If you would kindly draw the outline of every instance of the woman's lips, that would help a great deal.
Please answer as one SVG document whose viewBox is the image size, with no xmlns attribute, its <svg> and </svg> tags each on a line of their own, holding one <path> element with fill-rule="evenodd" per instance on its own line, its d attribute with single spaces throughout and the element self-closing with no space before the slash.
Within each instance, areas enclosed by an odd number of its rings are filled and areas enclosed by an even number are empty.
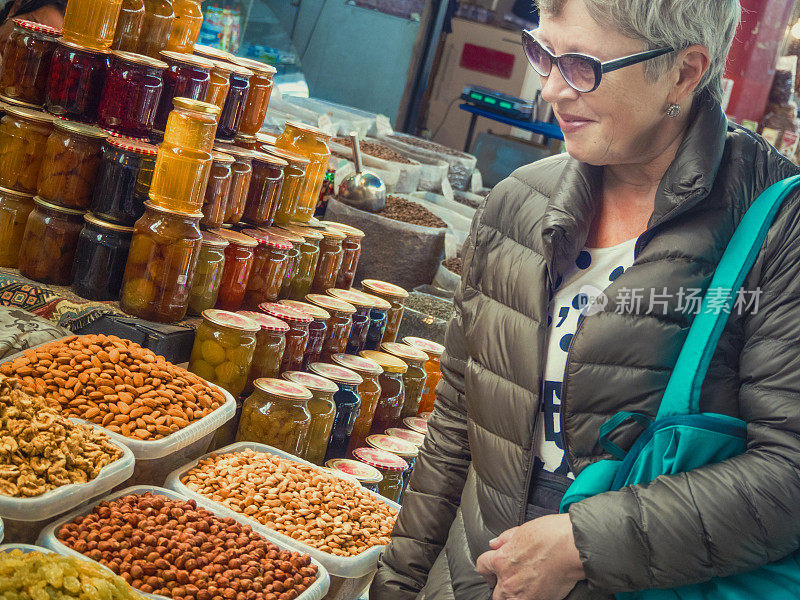
<svg viewBox="0 0 800 600">
<path fill-rule="evenodd" d="M 576 132 L 589 125 L 595 122 L 595 121 L 577 115 L 557 114 L 557 116 L 562 132 L 566 134 Z"/>
</svg>

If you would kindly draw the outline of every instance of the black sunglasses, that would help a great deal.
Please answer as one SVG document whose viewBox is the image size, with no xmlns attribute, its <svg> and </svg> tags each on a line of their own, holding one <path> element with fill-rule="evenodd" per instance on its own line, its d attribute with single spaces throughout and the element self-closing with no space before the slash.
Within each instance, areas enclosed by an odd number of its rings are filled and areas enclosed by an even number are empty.
<svg viewBox="0 0 800 600">
<path fill-rule="evenodd" d="M 558 56 L 549 51 L 546 47 L 535 38 L 531 32 L 526 30 L 522 34 L 522 42 L 525 53 L 534 70 L 541 76 L 546 77 L 550 75 L 553 65 L 556 65 L 567 84 L 578 92 L 587 93 L 594 91 L 600 85 L 603 74 L 659 57 L 674 51 L 671 46 L 639 53 L 604 62 L 590 55 L 581 53 L 568 53 Z"/>
</svg>

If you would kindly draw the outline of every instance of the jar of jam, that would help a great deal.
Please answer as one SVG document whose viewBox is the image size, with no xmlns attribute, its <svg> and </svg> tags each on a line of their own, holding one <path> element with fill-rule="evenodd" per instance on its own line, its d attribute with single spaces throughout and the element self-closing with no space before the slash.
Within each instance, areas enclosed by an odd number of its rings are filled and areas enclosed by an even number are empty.
<svg viewBox="0 0 800 600">
<path fill-rule="evenodd" d="M 214 307 L 217 301 L 225 262 L 225 251 L 229 242 L 220 236 L 205 230 L 202 234 L 201 246 L 189 296 L 189 313 L 195 315 L 200 315 L 206 310 Z"/>
<path fill-rule="evenodd" d="M 428 359 L 425 363 L 424 368 L 427 376 L 420 404 L 417 412 L 417 416 L 423 413 L 428 413 L 433 410 L 436 394 L 436 388 L 442 377 L 440 362 L 440 358 L 446 348 L 442 345 L 432 341 L 416 337 L 405 337 L 402 342 L 423 352 L 427 355 Z"/>
<path fill-rule="evenodd" d="M 330 314 L 328 322 L 327 332 L 322 351 L 322 361 L 326 362 L 330 360 L 332 356 L 344 352 L 346 348 L 352 326 L 352 317 L 356 310 L 354 306 L 344 301 L 329 296 L 310 294 L 305 297 L 307 302 L 324 310 Z"/>
<path fill-rule="evenodd" d="M 195 100 L 206 101 L 211 77 L 211 71 L 214 66 L 211 62 L 196 56 L 168 51 L 162 51 L 160 57 L 168 67 L 163 73 L 163 89 L 154 121 L 154 127 L 159 130 L 164 131 L 167 125 L 168 118 L 173 109 L 175 98 L 185 98 Z"/>
<path fill-rule="evenodd" d="M 226 62 L 232 61 L 233 55 L 228 52 L 218 48 L 206 45 L 199 44 L 195 44 L 193 48 L 193 53 L 198 56 L 211 60 Z"/>
<path fill-rule="evenodd" d="M 241 232 L 255 239 L 258 243 L 255 252 L 255 257 L 252 271 L 248 282 L 243 305 L 249 309 L 257 309 L 261 303 L 273 303 L 277 301 L 279 291 L 285 275 L 288 259 L 288 254 L 293 245 L 285 238 L 259 230 L 246 229 Z"/>
<path fill-rule="evenodd" d="M 346 368 L 326 363 L 312 363 L 309 367 L 309 371 L 332 381 L 340 388 L 334 395 L 334 401 L 336 405 L 336 413 L 325 457 L 325 461 L 337 458 L 345 458 L 349 444 L 354 424 L 360 410 L 361 400 L 357 387 L 362 383 L 361 377 L 356 373 Z"/>
<path fill-rule="evenodd" d="M 125 313 L 146 320 L 169 323 L 180 321 L 184 318 L 188 307 L 188 301 L 202 241 L 202 235 L 198 227 L 202 213 L 186 214 L 158 207 L 150 203 L 145 203 L 145 214 L 134 224 L 134 234 L 126 266 L 120 301 L 120 306 Z"/>
<path fill-rule="evenodd" d="M 426 419 L 419 417 L 409 417 L 404 419 L 403 420 L 403 425 L 409 429 L 423 435 L 427 435 L 428 424 Z"/>
<path fill-rule="evenodd" d="M 121 8 L 115 31 L 111 49 L 126 52 L 135 52 L 137 47 L 145 11 L 143 0 L 122 0 Z"/>
<path fill-rule="evenodd" d="M 227 206 L 227 202 L 230 191 L 233 164 L 235 159 L 231 156 L 217 151 L 212 151 L 212 164 L 204 197 L 202 211 L 204 215 L 200 225 L 211 230 L 223 226 Z"/>
<path fill-rule="evenodd" d="M 310 293 L 319 260 L 320 244 L 323 238 L 322 234 L 317 230 L 307 227 L 301 227 L 293 225 L 282 225 L 281 228 L 292 234 L 301 236 L 304 241 L 297 246 L 299 254 L 297 267 L 287 286 L 285 297 L 297 300 L 303 300 Z"/>
<path fill-rule="evenodd" d="M 365 235 L 363 231 L 345 224 L 328 221 L 321 222 L 327 227 L 339 230 L 345 234 L 346 238 L 342 243 L 343 253 L 342 260 L 342 264 L 337 277 L 335 287 L 341 289 L 350 289 L 354 281 L 361 252 L 361 242 Z"/>
<path fill-rule="evenodd" d="M 84 218 L 86 223 L 80 234 L 76 250 L 72 281 L 72 289 L 83 298 L 102 301 L 116 300 L 119 296 L 133 232 L 133 228 L 103 221 L 88 213 Z"/>
<path fill-rule="evenodd" d="M 173 0 L 173 8 L 175 16 L 170 37 L 167 44 L 167 50 L 192 54 L 194 46 L 198 38 L 203 22 L 203 13 L 200 4 L 200 0 Z"/>
<path fill-rule="evenodd" d="M 289 371 L 297 371 L 301 370 L 309 335 L 308 331 L 309 325 L 314 319 L 305 313 L 287 306 L 274 303 L 264 303 L 259 306 L 259 310 L 268 315 L 286 322 L 290 328 L 286 335 L 286 345 L 280 369 L 281 373 Z"/>
<path fill-rule="evenodd" d="M 342 290 L 335 288 L 329 288 L 327 294 L 350 303 L 356 308 L 356 312 L 352 318 L 353 323 L 347 345 L 346 350 L 347 354 L 357 354 L 365 349 L 369 329 L 371 321 L 370 313 L 375 303 L 372 296 L 355 290 Z"/>
<path fill-rule="evenodd" d="M 400 495 L 400 502 L 402 502 L 403 493 L 407 487 L 414 468 L 419 451 L 418 447 L 411 443 L 398 438 L 385 435 L 372 435 L 367 438 L 367 443 L 371 447 L 392 453 L 405 460 L 409 467 L 403 474 L 403 488 Z"/>
<path fill-rule="evenodd" d="M 314 215 L 317 205 L 325 175 L 326 175 L 331 152 L 327 144 L 331 138 L 320 129 L 296 122 L 287 122 L 283 134 L 277 138 L 276 145 L 280 148 L 300 154 L 309 160 L 306 178 L 297 208 L 293 213 L 293 220 L 308 222 Z"/>
<path fill-rule="evenodd" d="M 253 151 L 261 151 L 262 144 L 261 143 L 256 136 L 241 133 L 237 133 L 233 141 L 236 146 Z"/>
<path fill-rule="evenodd" d="M 38 180 L 38 195 L 48 201 L 61 206 L 84 210 L 89 208 L 96 186 L 98 173 L 101 161 L 103 143 L 109 134 L 98 128 L 79 123 L 56 119 L 53 123 L 53 129 L 46 143 L 44 156 Z"/>
<path fill-rule="evenodd" d="M 83 225 L 85 211 L 63 208 L 46 202 L 40 198 L 34 198 L 35 207 L 29 215 L 21 244 L 19 248 L 19 268 L 22 275 L 39 282 L 56 285 L 69 285 L 79 236 Z"/>
<path fill-rule="evenodd" d="M 362 400 L 361 409 L 354 426 L 349 449 L 350 454 L 355 449 L 365 445 L 367 436 L 369 435 L 376 408 L 381 396 L 381 389 L 379 379 L 384 369 L 374 361 L 363 357 L 346 354 L 335 354 L 330 358 L 334 363 L 354 371 L 362 377 L 362 383 L 359 387 L 359 392 Z"/>
<path fill-rule="evenodd" d="M 385 498 L 393 502 L 399 502 L 403 489 L 403 474 L 408 468 L 408 463 L 397 455 L 381 450 L 369 447 L 356 449 L 353 454 L 356 459 L 376 469 L 384 479 L 378 484 L 378 493 Z"/>
<path fill-rule="evenodd" d="M 121 6 L 122 0 L 71 0 L 67 3 L 62 28 L 62 37 L 64 41 L 96 50 L 108 50 L 112 44 Z"/>
<path fill-rule="evenodd" d="M 50 75 L 47 86 L 45 105 L 48 112 L 54 115 L 77 121 L 92 123 L 96 122 L 99 105 L 109 65 L 108 52 L 91 49 L 76 45 L 62 39 L 58 43 L 52 57 Z"/>
<path fill-rule="evenodd" d="M 256 380 L 254 393 L 244 401 L 236 442 L 253 442 L 265 444 L 299 457 L 306 442 L 311 422 L 311 417 L 306 403 L 313 397 L 311 391 L 304 387 L 284 380 L 264 378 Z"/>
<path fill-rule="evenodd" d="M 304 459 L 315 464 L 322 466 L 336 415 L 336 405 L 334 401 L 334 396 L 340 388 L 331 380 L 309 373 L 294 371 L 284 373 L 283 378 L 289 381 L 303 386 L 311 391 L 312 397 L 308 402 L 308 409 L 311 416 L 311 422 L 306 442 L 300 452 L 299 456 Z"/>
<path fill-rule="evenodd" d="M 331 228 L 327 228 L 320 231 L 324 239 L 320 243 L 320 252 L 318 260 L 317 267 L 311 289 L 311 293 L 324 293 L 329 289 L 334 288 L 341 267 L 343 255 L 342 243 L 346 237 L 344 233 L 336 229 Z"/>
<path fill-rule="evenodd" d="M 377 494 L 379 485 L 383 479 L 382 475 L 373 467 L 359 461 L 347 459 L 333 459 L 325 463 L 326 467 L 356 478 L 362 487 Z"/>
<path fill-rule="evenodd" d="M 279 303 L 302 311 L 311 316 L 314 320 L 309 325 L 309 338 L 304 355 L 302 370 L 306 370 L 309 364 L 320 361 L 324 344 L 327 337 L 328 326 L 327 324 L 330 319 L 330 314 L 323 309 L 317 306 L 303 302 L 283 299 Z"/>
<path fill-rule="evenodd" d="M 42 112 L 7 104 L 4 116 L 0 120 L 0 159 L 2 166 L 0 170 L 0 186 L 30 194 L 35 193 L 48 139 L 53 129 L 52 117 Z"/>
<path fill-rule="evenodd" d="M 369 294 L 365 294 L 374 300 L 375 303 L 369 313 L 370 318 L 366 341 L 365 349 L 370 350 L 377 350 L 380 348 L 387 324 L 389 310 L 391 310 L 391 304 L 381 298 Z"/>
<path fill-rule="evenodd" d="M 239 57 L 235 57 L 231 60 L 235 64 L 246 68 L 254 72 L 249 81 L 249 90 L 238 132 L 248 135 L 256 135 L 264 124 L 273 88 L 273 76 L 277 71 L 273 66 L 254 60 Z"/>
<path fill-rule="evenodd" d="M 262 313 L 241 310 L 238 314 L 246 316 L 260 325 L 261 329 L 257 335 L 257 341 L 252 363 L 245 388 L 245 393 L 252 393 L 255 380 L 262 378 L 277 378 L 279 374 L 286 343 L 285 335 L 289 330 L 289 325 L 282 321 Z"/>
<path fill-rule="evenodd" d="M 405 391 L 403 376 L 408 368 L 407 364 L 397 357 L 383 352 L 366 350 L 360 353 L 361 357 L 370 359 L 382 366 L 383 372 L 379 378 L 381 389 L 381 396 L 378 402 L 369 434 L 379 434 L 384 432 L 387 428 L 400 426 L 402 420 L 400 415 L 405 401 Z"/>
<path fill-rule="evenodd" d="M 216 105 L 222 110 L 224 107 L 228 92 L 230 88 L 230 80 L 231 70 L 228 64 L 218 61 L 210 61 L 213 65 L 211 70 L 208 90 L 205 99 L 206 102 Z"/>
<path fill-rule="evenodd" d="M 381 350 L 402 360 L 409 366 L 403 377 L 403 381 L 405 389 L 405 398 L 403 408 L 400 414 L 401 418 L 412 417 L 417 415 L 426 384 L 427 376 L 425 364 L 428 360 L 428 355 L 424 352 L 406 344 L 386 342 L 381 345 Z"/>
<path fill-rule="evenodd" d="M 14 26 L 4 50 L 0 72 L 0 95 L 36 106 L 43 106 L 45 101 L 46 87 L 50 72 L 52 58 L 60 31 L 49 26 L 16 17 L 13 21 Z"/>
<path fill-rule="evenodd" d="M 188 370 L 226 390 L 235 398 L 241 394 L 245 386 L 256 346 L 256 335 L 261 328 L 258 324 L 244 316 L 217 309 L 208 309 L 202 313 L 203 320 L 198 327 L 188 366 Z"/>
<path fill-rule="evenodd" d="M 147 201 L 154 169 L 157 151 L 156 147 L 148 143 L 126 138 L 110 137 L 102 146 L 102 155 L 91 205 L 92 212 L 101 219 L 131 227 L 144 213 L 144 203 Z"/>
<path fill-rule="evenodd" d="M 226 204 L 226 211 L 224 223 L 234 225 L 239 223 L 244 213 L 249 189 L 252 177 L 254 153 L 250 151 L 241 149 L 229 144 L 217 143 L 213 148 L 234 157 L 234 162 L 232 166 L 232 177 L 228 200 Z"/>
<path fill-rule="evenodd" d="M 111 63 L 105 82 L 98 110 L 98 125 L 108 130 L 121 135 L 137 138 L 146 138 L 152 130 L 163 89 L 162 76 L 167 67 L 166 63 L 141 55 L 113 50 L 111 54 Z"/>
<path fill-rule="evenodd" d="M 4 188 L 0 188 L 0 267 L 13 268 L 18 268 L 19 250 L 24 234 L 29 215 L 34 208 L 33 195 L 18 192 Z"/>
<path fill-rule="evenodd" d="M 233 311 L 240 309 L 243 302 L 248 282 L 253 266 L 255 249 L 259 242 L 251 237 L 235 231 L 221 229 L 214 231 L 230 243 L 225 250 L 225 261 L 216 308 Z"/>
<path fill-rule="evenodd" d="M 165 50 L 170 37 L 174 21 L 174 13 L 172 0 L 144 0 L 145 13 L 143 17 L 141 31 L 138 41 L 136 52 L 156 59 L 160 58 L 160 52 Z"/>
<path fill-rule="evenodd" d="M 253 71 L 235 64 L 230 64 L 230 84 L 225 104 L 220 117 L 217 133 L 218 140 L 232 141 L 238 132 L 249 92 L 249 80 L 254 75 Z"/>
<path fill-rule="evenodd" d="M 302 155 L 277 148 L 270 148 L 269 153 L 285 160 L 288 164 L 284 171 L 284 179 L 277 210 L 275 214 L 275 222 L 282 225 L 291 223 L 296 220 L 298 207 L 305 184 L 310 161 Z"/>
<path fill-rule="evenodd" d="M 362 283 L 362 290 L 383 299 L 391 304 L 391 308 L 388 312 L 387 317 L 387 324 L 382 342 L 395 342 L 403 314 L 405 301 L 408 296 L 408 292 L 402 288 L 393 284 L 375 280 L 364 280 Z"/>
<path fill-rule="evenodd" d="M 410 443 L 419 448 L 421 448 L 424 442 L 425 437 L 424 435 L 406 428 L 391 428 L 386 431 L 386 435 L 397 438 Z"/>
<path fill-rule="evenodd" d="M 252 177 L 247 197 L 243 219 L 246 223 L 259 227 L 270 227 L 273 222 L 276 209 L 283 182 L 285 168 L 289 166 L 287 162 L 277 157 L 265 153 L 255 152 L 252 163 L 253 170 Z"/>
</svg>

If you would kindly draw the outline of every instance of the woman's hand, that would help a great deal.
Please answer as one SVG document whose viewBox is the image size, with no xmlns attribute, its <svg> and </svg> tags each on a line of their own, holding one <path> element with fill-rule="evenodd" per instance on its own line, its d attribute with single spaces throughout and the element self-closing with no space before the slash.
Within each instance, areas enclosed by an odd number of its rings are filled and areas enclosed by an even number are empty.
<svg viewBox="0 0 800 600">
<path fill-rule="evenodd" d="M 491 550 L 480 556 L 477 562 L 477 570 L 495 590 L 491 600 L 563 600 L 578 582 L 586 577 L 574 540 L 571 522 L 568 514 L 541 517 L 516 528 L 508 530 L 490 543 Z"/>
</svg>

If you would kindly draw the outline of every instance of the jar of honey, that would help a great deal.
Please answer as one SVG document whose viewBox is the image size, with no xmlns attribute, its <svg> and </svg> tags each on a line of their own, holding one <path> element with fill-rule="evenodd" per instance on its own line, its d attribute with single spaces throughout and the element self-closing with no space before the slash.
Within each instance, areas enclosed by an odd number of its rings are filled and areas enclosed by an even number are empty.
<svg viewBox="0 0 800 600">
<path fill-rule="evenodd" d="M 254 260 L 254 252 L 258 243 L 254 238 L 232 230 L 220 229 L 213 231 L 230 243 L 225 250 L 225 263 L 216 308 L 232 311 L 240 310 L 243 301 Z"/>
<path fill-rule="evenodd" d="M 355 423 L 351 437 L 348 453 L 352 454 L 353 450 L 366 445 L 366 439 L 369 434 L 376 409 L 381 396 L 381 387 L 378 379 L 383 372 L 383 368 L 376 362 L 363 357 L 346 354 L 335 354 L 330 358 L 334 363 L 354 371 L 362 377 L 362 382 L 359 386 L 359 393 L 362 400 L 361 409 Z"/>
<path fill-rule="evenodd" d="M 131 227 L 144 213 L 144 204 L 148 198 L 158 148 L 150 144 L 127 138 L 111 137 L 105 141 L 102 147 L 102 157 L 98 172 L 91 205 L 92 212 L 98 217 L 104 220 Z"/>
<path fill-rule="evenodd" d="M 252 393 L 255 380 L 263 378 L 277 378 L 280 372 L 280 368 L 286 344 L 285 335 L 289 330 L 289 326 L 285 322 L 262 313 L 247 311 L 241 311 L 237 313 L 248 317 L 260 325 L 261 329 L 256 337 L 256 348 L 244 393 Z"/>
<path fill-rule="evenodd" d="M 163 74 L 163 89 L 154 121 L 154 128 L 164 132 L 170 114 L 174 107 L 174 98 L 184 98 L 195 100 L 205 101 L 207 97 L 211 79 L 211 72 L 214 66 L 211 62 L 196 56 L 168 51 L 162 51 L 159 56 L 167 66 Z"/>
<path fill-rule="evenodd" d="M 156 59 L 160 58 L 160 52 L 165 50 L 170 37 L 174 21 L 174 13 L 172 0 L 144 0 L 145 11 L 142 22 L 142 26 L 138 41 L 136 52 Z"/>
<path fill-rule="evenodd" d="M 249 90 L 238 132 L 248 135 L 254 135 L 259 132 L 265 121 L 273 86 L 273 76 L 277 71 L 273 66 L 254 60 L 238 57 L 234 57 L 231 62 L 254 72 L 249 81 Z"/>
<path fill-rule="evenodd" d="M 218 139 L 225 141 L 232 141 L 238 132 L 249 92 L 249 81 L 253 74 L 251 70 L 235 64 L 229 64 L 231 71 L 229 78 L 230 84 L 225 104 L 221 112 L 217 134 Z"/>
<path fill-rule="evenodd" d="M 353 454 L 356 459 L 376 469 L 384 479 L 378 484 L 378 493 L 385 498 L 393 502 L 398 502 L 402 494 L 404 483 L 403 473 L 408 469 L 408 463 L 397 455 L 371 447 L 356 449 Z"/>
<path fill-rule="evenodd" d="M 330 361 L 332 356 L 345 351 L 352 327 L 352 317 L 356 310 L 354 306 L 344 301 L 329 296 L 310 294 L 305 297 L 307 302 L 324 310 L 330 314 L 326 336 L 323 346 L 321 357 L 322 362 Z"/>
<path fill-rule="evenodd" d="M 300 451 L 299 456 L 307 461 L 322 466 L 336 415 L 336 405 L 333 398 L 340 388 L 330 380 L 315 374 L 296 371 L 284 373 L 282 377 L 286 380 L 309 389 L 312 394 L 312 398 L 308 400 L 308 409 L 311 416 L 311 421 L 306 442 Z"/>
<path fill-rule="evenodd" d="M 383 299 L 391 304 L 391 308 L 388 312 L 387 317 L 387 324 L 382 342 L 395 342 L 400 324 L 402 320 L 405 302 L 408 296 L 408 292 L 402 288 L 393 284 L 376 280 L 363 280 L 362 285 L 363 291 Z"/>
<path fill-rule="evenodd" d="M 347 354 L 357 354 L 365 349 L 367 337 L 371 320 L 371 310 L 375 303 L 372 296 L 355 290 L 341 290 L 337 288 L 331 288 L 326 292 L 330 295 L 350 303 L 356 308 L 356 312 L 352 318 L 353 323 L 346 350 Z"/>
<path fill-rule="evenodd" d="M 425 353 L 428 358 L 424 366 L 427 376 L 423 391 L 422 398 L 417 411 L 417 416 L 426 413 L 432 412 L 436 396 L 436 388 L 442 377 L 440 359 L 445 350 L 444 346 L 435 342 L 421 338 L 408 336 L 403 339 L 403 343 L 411 346 Z"/>
<path fill-rule="evenodd" d="M 402 420 L 400 416 L 405 400 L 405 389 L 403 379 L 408 367 L 404 361 L 392 355 L 383 352 L 366 350 L 360 353 L 360 357 L 370 359 L 382 366 L 383 372 L 379 378 L 381 390 L 381 396 L 375 409 L 370 434 L 380 434 L 392 427 L 402 426 Z"/>
<path fill-rule="evenodd" d="M 133 227 L 127 227 L 103 221 L 88 213 L 84 218 L 86 223 L 80 234 L 75 255 L 72 283 L 72 289 L 83 298 L 102 301 L 116 300 L 119 296 L 133 231 Z"/>
<path fill-rule="evenodd" d="M 42 112 L 21 107 L 8 105 L 0 122 L 0 174 L 0 186 L 30 194 L 36 193 L 38 180 L 45 154 L 48 139 L 53 129 L 53 118 Z"/>
<path fill-rule="evenodd" d="M 284 299 L 279 301 L 279 303 L 299 310 L 311 316 L 314 320 L 309 325 L 309 337 L 304 356 L 302 369 L 305 371 L 310 363 L 320 362 L 325 340 L 327 339 L 328 323 L 330 319 L 330 314 L 320 307 L 308 303 L 297 301 Z"/>
<path fill-rule="evenodd" d="M 279 292 L 286 272 L 289 252 L 293 247 L 291 242 L 285 238 L 259 230 L 246 229 L 241 232 L 255 239 L 258 243 L 255 252 L 253 268 L 248 281 L 243 305 L 249 309 L 256 309 L 263 303 L 272 303 L 277 301 Z"/>
<path fill-rule="evenodd" d="M 235 159 L 230 155 L 216 151 L 212 151 L 212 164 L 206 189 L 202 208 L 203 216 L 201 226 L 208 229 L 215 229 L 223 226 L 232 177 L 232 169 Z"/>
<path fill-rule="evenodd" d="M 232 172 L 231 184 L 226 208 L 226 212 L 224 220 L 225 224 L 235 225 L 239 223 L 244 213 L 249 189 L 252 177 L 254 153 L 228 144 L 218 142 L 213 148 L 217 150 L 233 156 L 234 162 L 231 168 Z"/>
<path fill-rule="evenodd" d="M 144 0 L 122 0 L 121 8 L 115 31 L 111 49 L 126 52 L 135 52 L 137 48 L 143 20 L 145 12 Z"/>
<path fill-rule="evenodd" d="M 331 137 L 319 129 L 297 122 L 287 122 L 283 134 L 277 138 L 276 147 L 299 154 L 309 160 L 306 177 L 296 210 L 292 212 L 292 220 L 307 222 L 313 217 L 318 201 L 324 178 L 326 174 L 331 153 L 327 143 Z"/>
<path fill-rule="evenodd" d="M 275 303 L 266 303 L 259 306 L 259 310 L 268 315 L 281 320 L 288 324 L 290 328 L 286 335 L 286 346 L 283 357 L 280 372 L 301 370 L 308 339 L 308 327 L 314 318 L 301 311 Z"/>
<path fill-rule="evenodd" d="M 230 66 L 226 63 L 218 61 L 210 61 L 213 65 L 211 70 L 208 90 L 205 99 L 206 102 L 216 105 L 222 110 L 224 107 L 230 87 L 230 80 L 231 70 Z"/>
<path fill-rule="evenodd" d="M 377 350 L 380 348 L 387 324 L 388 318 L 388 313 L 392 308 L 390 303 L 376 296 L 369 294 L 365 294 L 373 299 L 375 303 L 371 309 L 369 314 L 370 320 L 366 340 L 365 349 L 370 350 Z"/>
<path fill-rule="evenodd" d="M 71 0 L 67 3 L 62 28 L 62 39 L 66 42 L 72 43 L 96 50 L 108 50 L 113 42 L 122 0 Z"/>
<path fill-rule="evenodd" d="M 18 268 L 19 251 L 29 216 L 34 207 L 33 195 L 4 188 L 0 188 L 0 267 L 11 268 Z"/>
<path fill-rule="evenodd" d="M 344 233 L 346 237 L 342 244 L 343 251 L 342 260 L 342 264 L 337 277 L 335 287 L 341 289 L 350 289 L 354 281 L 361 252 L 361 242 L 365 235 L 363 231 L 345 224 L 329 221 L 323 221 L 322 224 L 329 228 L 336 229 Z"/>
<path fill-rule="evenodd" d="M 338 458 L 345 458 L 356 418 L 359 414 L 361 403 L 358 387 L 362 382 L 361 377 L 356 373 L 346 368 L 336 365 L 324 363 L 314 363 L 308 366 L 310 372 L 333 381 L 339 388 L 333 398 L 336 408 L 336 413 L 325 457 L 325 461 Z"/>
<path fill-rule="evenodd" d="M 189 312 L 194 315 L 200 315 L 206 310 L 214 307 L 217 301 L 225 262 L 225 249 L 228 245 L 227 240 L 211 232 L 203 231 L 201 246 L 189 296 Z"/>
<path fill-rule="evenodd" d="M 280 228 L 294 235 L 302 237 L 303 241 L 297 247 L 299 253 L 297 266 L 286 287 L 285 294 L 282 289 L 281 297 L 297 300 L 303 300 L 310 293 L 317 267 L 320 251 L 320 244 L 323 238 L 322 234 L 317 230 L 307 227 L 301 227 L 293 225 L 282 225 Z"/>
<path fill-rule="evenodd" d="M 236 442 L 250 441 L 268 445 L 293 455 L 299 455 L 305 446 L 311 422 L 311 417 L 306 403 L 312 398 L 312 393 L 305 387 L 283 380 L 265 378 L 256 380 L 254 392 L 244 403 Z"/>
<path fill-rule="evenodd" d="M 73 44 L 64 40 L 59 40 L 52 57 L 50 74 L 45 101 L 46 110 L 51 114 L 77 121 L 92 123 L 96 122 L 100 100 L 110 62 L 108 53 L 104 51 L 94 50 Z"/>
<path fill-rule="evenodd" d="M 134 233 L 126 266 L 120 301 L 120 306 L 125 313 L 146 320 L 169 323 L 180 321 L 185 316 L 202 240 L 199 224 L 202 213 L 186 214 L 159 207 L 145 202 L 145 214 L 134 224 Z"/>
<path fill-rule="evenodd" d="M 428 354 L 412 346 L 406 344 L 386 342 L 381 345 L 381 350 L 399 358 L 407 364 L 408 368 L 402 377 L 405 389 L 405 398 L 403 407 L 400 414 L 401 418 L 417 416 L 422 397 L 425 390 L 427 375 L 425 364 L 428 360 Z"/>
<path fill-rule="evenodd" d="M 181 148 L 206 152 L 211 152 L 214 146 L 214 132 L 219 111 L 217 106 L 202 101 L 179 97 L 175 97 L 172 101 L 174 108 L 169 114 L 163 144 Z"/>
<path fill-rule="evenodd" d="M 282 224 L 288 224 L 296 220 L 298 208 L 305 185 L 307 172 L 310 164 L 308 159 L 299 154 L 277 148 L 270 148 L 269 153 L 285 160 L 288 164 L 284 171 L 284 179 L 277 210 L 275 214 L 275 223 Z"/>
<path fill-rule="evenodd" d="M 243 219 L 246 223 L 259 227 L 270 227 L 273 222 L 284 178 L 284 171 L 288 165 L 287 162 L 275 156 L 255 151 L 252 164 L 253 172 L 247 197 Z"/>
<path fill-rule="evenodd" d="M 198 38 L 203 22 L 203 13 L 200 4 L 200 0 L 173 0 L 173 8 L 175 16 L 170 37 L 167 44 L 167 50 L 192 54 L 194 46 Z"/>
<path fill-rule="evenodd" d="M 56 47 L 60 30 L 38 23 L 15 17 L 13 21 L 13 29 L 4 50 L 0 70 L 0 95 L 36 106 L 44 106 L 47 82 L 50 74 L 52 57 Z"/>
</svg>

